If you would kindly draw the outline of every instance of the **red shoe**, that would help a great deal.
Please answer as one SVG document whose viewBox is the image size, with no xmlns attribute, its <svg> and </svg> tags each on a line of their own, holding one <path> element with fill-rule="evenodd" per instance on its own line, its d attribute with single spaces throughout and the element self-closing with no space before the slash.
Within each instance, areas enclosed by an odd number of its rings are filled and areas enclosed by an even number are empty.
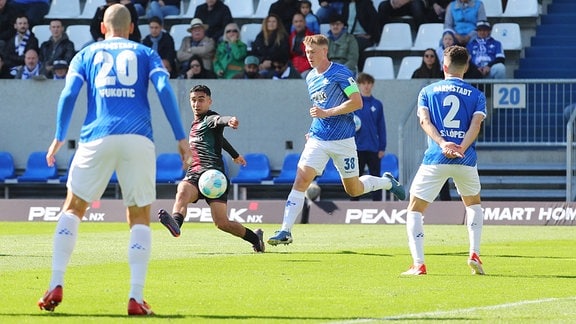
<svg viewBox="0 0 576 324">
<path fill-rule="evenodd" d="M 472 253 L 472 254 L 468 260 L 468 262 L 467 260 L 468 265 L 471 269 L 472 274 L 483 275 L 485 274 L 483 269 L 482 267 L 482 263 L 479 257 L 476 253 Z"/>
<path fill-rule="evenodd" d="M 62 300 L 63 296 L 63 291 L 62 286 L 58 285 L 54 289 L 50 291 L 46 291 L 46 292 L 42 298 L 37 303 L 41 310 L 52 311 L 57 307 Z"/>
<path fill-rule="evenodd" d="M 426 275 L 427 273 L 427 272 L 425 264 L 418 265 L 420 266 L 411 265 L 409 269 L 401 274 L 402 275 L 415 275 L 413 276 Z"/>
<path fill-rule="evenodd" d="M 144 300 L 142 304 L 141 304 L 137 302 L 134 298 L 129 299 L 128 308 L 128 315 L 133 316 L 145 316 L 154 315 L 153 311 L 151 309 L 150 305 L 148 305 Z"/>
</svg>

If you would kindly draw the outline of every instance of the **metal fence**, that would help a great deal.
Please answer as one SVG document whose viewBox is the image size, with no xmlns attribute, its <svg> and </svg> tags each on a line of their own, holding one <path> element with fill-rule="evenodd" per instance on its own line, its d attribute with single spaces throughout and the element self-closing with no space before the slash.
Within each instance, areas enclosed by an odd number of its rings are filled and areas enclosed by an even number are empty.
<svg viewBox="0 0 576 324">
<path fill-rule="evenodd" d="M 570 116 L 566 128 L 567 137 L 566 146 L 566 201 L 576 201 L 576 109 L 572 108 L 572 111 L 568 110 L 566 111 L 566 115 Z M 575 105 L 570 107 L 576 107 Z"/>
<path fill-rule="evenodd" d="M 576 83 L 572 80 L 554 80 L 546 82 L 534 80 L 484 80 L 480 82 L 470 82 L 476 87 L 486 93 L 488 113 L 477 142 L 477 146 L 546 146 L 567 147 L 566 163 L 567 171 L 566 201 L 576 200 L 575 194 L 576 188 L 576 152 L 574 131 L 576 130 L 575 111 L 570 115 L 566 113 L 567 107 L 576 103 Z M 420 164 L 427 145 L 426 135 L 418 124 L 416 101 L 414 100 L 399 126 L 399 145 L 400 171 L 402 180 L 408 188 Z"/>
</svg>

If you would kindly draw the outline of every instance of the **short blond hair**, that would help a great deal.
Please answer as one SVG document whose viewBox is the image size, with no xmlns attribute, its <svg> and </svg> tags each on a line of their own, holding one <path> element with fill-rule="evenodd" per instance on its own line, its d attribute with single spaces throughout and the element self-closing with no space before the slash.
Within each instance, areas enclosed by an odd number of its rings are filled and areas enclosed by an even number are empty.
<svg viewBox="0 0 576 324">
<path fill-rule="evenodd" d="M 313 35 L 305 36 L 303 43 L 306 46 L 315 45 L 324 46 L 328 46 L 329 42 L 327 37 L 324 35 L 320 34 L 317 34 Z"/>
</svg>

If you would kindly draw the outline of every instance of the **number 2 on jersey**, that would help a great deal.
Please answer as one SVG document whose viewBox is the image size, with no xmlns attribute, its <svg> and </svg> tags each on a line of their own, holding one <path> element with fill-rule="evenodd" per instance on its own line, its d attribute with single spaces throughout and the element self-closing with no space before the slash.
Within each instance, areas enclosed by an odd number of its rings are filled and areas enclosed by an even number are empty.
<svg viewBox="0 0 576 324">
<path fill-rule="evenodd" d="M 460 128 L 460 120 L 455 119 L 455 118 L 460 107 L 460 102 L 457 96 L 453 95 L 448 95 L 443 101 L 443 107 L 451 107 L 443 120 L 443 123 L 446 128 Z"/>
</svg>

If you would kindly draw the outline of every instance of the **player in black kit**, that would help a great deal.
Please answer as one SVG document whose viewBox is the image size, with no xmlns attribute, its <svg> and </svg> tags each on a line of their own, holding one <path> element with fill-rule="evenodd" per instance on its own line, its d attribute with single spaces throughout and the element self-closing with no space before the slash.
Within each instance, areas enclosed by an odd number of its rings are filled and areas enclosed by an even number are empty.
<svg viewBox="0 0 576 324">
<path fill-rule="evenodd" d="M 192 158 L 188 161 L 188 168 L 185 178 L 179 183 L 173 209 L 173 216 L 163 209 L 159 211 L 158 215 L 161 223 L 168 228 L 173 236 L 178 237 L 185 217 L 188 203 L 194 203 L 203 197 L 210 206 L 213 221 L 218 229 L 239 237 L 251 243 L 255 252 L 264 252 L 263 232 L 259 229 L 254 232 L 241 224 L 228 219 L 227 210 L 227 201 L 228 189 L 220 197 L 212 199 L 203 196 L 198 187 L 198 181 L 202 173 L 210 169 L 216 169 L 225 174 L 222 156 L 222 148 L 230 154 L 235 163 L 245 165 L 246 161 L 231 145 L 224 137 L 223 133 L 226 126 L 236 129 L 240 123 L 235 116 L 221 116 L 210 109 L 212 102 L 210 89 L 204 85 L 196 85 L 190 91 L 189 95 L 190 103 L 194 116 L 189 135 L 189 143 Z"/>
</svg>

